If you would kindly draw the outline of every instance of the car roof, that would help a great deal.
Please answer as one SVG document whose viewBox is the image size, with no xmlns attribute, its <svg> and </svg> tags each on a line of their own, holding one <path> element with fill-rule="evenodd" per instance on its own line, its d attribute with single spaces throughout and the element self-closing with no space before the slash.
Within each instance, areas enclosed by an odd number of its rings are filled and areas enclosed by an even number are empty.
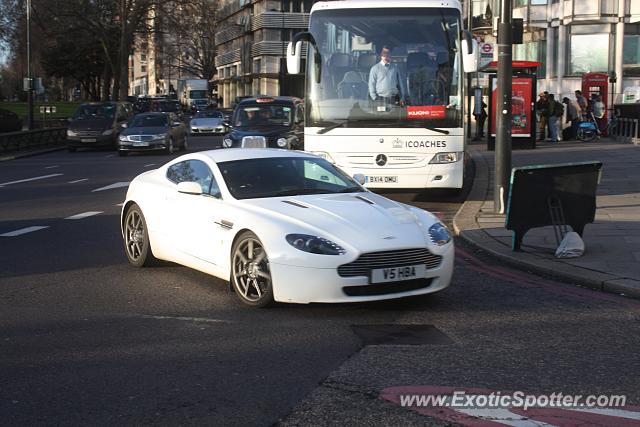
<svg viewBox="0 0 640 427">
<path fill-rule="evenodd" d="M 221 162 L 262 158 L 294 157 L 299 158 L 316 158 L 318 157 L 305 152 L 299 151 L 270 148 L 230 148 L 226 149 L 222 149 L 210 150 L 197 153 L 198 154 L 207 157 L 217 163 Z"/>
<path fill-rule="evenodd" d="M 238 102 L 237 105 L 256 104 L 261 104 L 269 105 L 267 104 L 290 103 L 295 103 L 303 101 L 300 98 L 287 96 L 275 96 L 261 95 L 261 96 L 245 98 Z M 256 101 L 263 98 L 269 98 L 274 100 L 273 103 L 260 103 Z"/>
</svg>

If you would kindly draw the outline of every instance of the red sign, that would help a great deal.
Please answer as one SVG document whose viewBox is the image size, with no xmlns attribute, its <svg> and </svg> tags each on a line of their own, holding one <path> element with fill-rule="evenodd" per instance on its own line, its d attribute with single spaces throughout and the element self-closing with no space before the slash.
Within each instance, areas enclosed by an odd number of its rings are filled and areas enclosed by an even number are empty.
<svg viewBox="0 0 640 427">
<path fill-rule="evenodd" d="M 512 136 L 517 137 L 530 137 L 532 134 L 532 122 L 533 116 L 532 101 L 533 79 L 530 77 L 512 77 Z M 492 105 L 492 111 L 495 112 L 495 118 L 492 122 L 491 133 L 492 137 L 496 135 L 496 125 L 498 114 L 502 114 L 501 111 L 496 111 L 497 83 L 493 80 L 494 86 L 491 99 Z"/>
<path fill-rule="evenodd" d="M 407 106 L 407 119 L 438 119 L 445 118 L 445 106 Z"/>
<path fill-rule="evenodd" d="M 483 44 L 481 50 L 485 53 L 492 53 L 493 51 L 493 45 L 488 43 L 484 43 L 486 44 Z"/>
</svg>

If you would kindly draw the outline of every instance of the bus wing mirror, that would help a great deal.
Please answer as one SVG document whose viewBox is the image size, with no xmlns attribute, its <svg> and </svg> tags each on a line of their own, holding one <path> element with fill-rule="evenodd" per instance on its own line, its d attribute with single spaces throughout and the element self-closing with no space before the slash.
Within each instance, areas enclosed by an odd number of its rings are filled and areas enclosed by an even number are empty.
<svg viewBox="0 0 640 427">
<path fill-rule="evenodd" d="M 477 57 L 478 49 L 477 42 L 471 35 L 468 31 L 464 31 L 462 35 L 462 42 L 461 46 L 463 67 L 465 73 L 477 72 L 478 68 L 478 62 Z"/>
<path fill-rule="evenodd" d="M 302 45 L 302 41 L 297 41 L 296 43 L 290 42 L 288 43 L 287 52 L 287 70 L 289 74 L 300 74 L 301 57 Z"/>
</svg>

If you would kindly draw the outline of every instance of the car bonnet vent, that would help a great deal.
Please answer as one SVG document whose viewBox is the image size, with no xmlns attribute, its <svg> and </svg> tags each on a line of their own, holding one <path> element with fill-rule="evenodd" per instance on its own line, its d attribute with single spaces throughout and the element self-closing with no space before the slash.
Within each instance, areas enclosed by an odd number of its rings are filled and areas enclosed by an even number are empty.
<svg viewBox="0 0 640 427">
<path fill-rule="evenodd" d="M 372 205 L 376 203 L 362 196 L 353 196 L 356 198 L 360 200 L 364 201 L 364 202 Z"/>
<path fill-rule="evenodd" d="M 295 201 L 290 200 L 286 200 L 282 202 L 285 203 L 302 208 L 307 208 L 309 207 L 305 205 Z"/>
</svg>

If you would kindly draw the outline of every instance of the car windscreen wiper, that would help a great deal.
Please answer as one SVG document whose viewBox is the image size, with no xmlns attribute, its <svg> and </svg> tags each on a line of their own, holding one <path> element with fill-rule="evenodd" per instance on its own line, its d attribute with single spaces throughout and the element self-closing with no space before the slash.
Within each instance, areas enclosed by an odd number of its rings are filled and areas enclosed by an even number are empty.
<svg viewBox="0 0 640 427">
<path fill-rule="evenodd" d="M 347 187 L 343 189 L 336 191 L 336 193 L 345 193 L 362 192 L 364 191 L 362 188 L 353 186 L 354 187 Z"/>
<path fill-rule="evenodd" d="M 448 135 L 450 132 L 447 130 L 436 128 L 428 127 L 424 127 L 424 129 L 436 132 L 443 134 Z"/>
<path fill-rule="evenodd" d="M 286 190 L 280 191 L 270 194 L 271 197 L 279 197 L 288 196 L 303 195 L 316 194 L 331 193 L 331 191 L 324 189 L 315 189 L 311 188 L 307 189 L 301 188 L 296 189 Z"/>
</svg>

